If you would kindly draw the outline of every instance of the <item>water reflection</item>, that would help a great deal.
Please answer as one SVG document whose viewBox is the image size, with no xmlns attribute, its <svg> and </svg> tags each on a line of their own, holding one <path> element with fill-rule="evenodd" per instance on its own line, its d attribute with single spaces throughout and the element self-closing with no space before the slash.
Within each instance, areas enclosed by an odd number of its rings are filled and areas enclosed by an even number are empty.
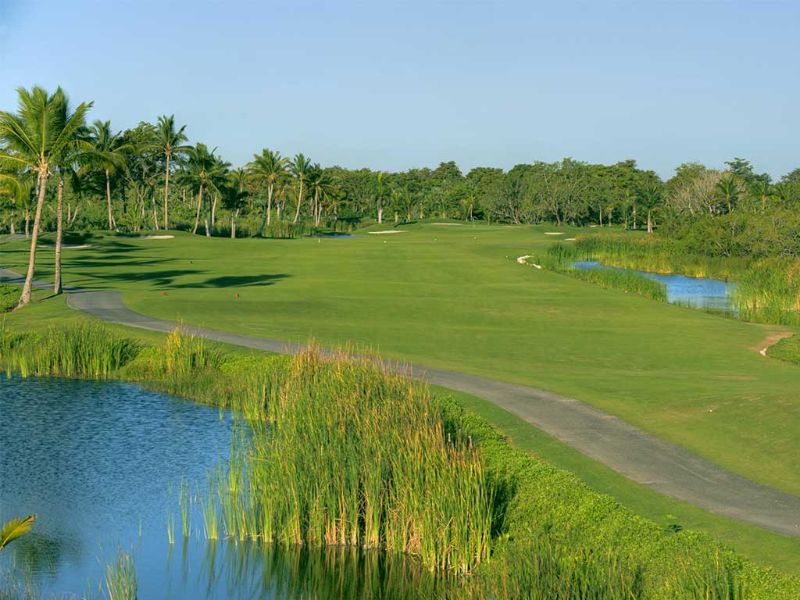
<svg viewBox="0 0 800 600">
<path fill-rule="evenodd" d="M 132 555 L 136 571 L 140 598 L 200 599 L 301 598 L 403 599 L 449 597 L 448 583 L 420 568 L 412 558 L 337 548 L 318 550 L 226 541 L 206 542 L 197 531 L 184 540 L 178 523 L 173 546 L 168 543 L 167 520 L 175 516 L 178 484 L 185 479 L 192 494 L 205 488 L 207 473 L 228 457 L 233 434 L 230 416 L 215 409 L 147 391 L 129 383 L 7 378 L 0 376 L 0 520 L 36 512 L 35 532 L 18 540 L 0 554 L 0 598 L 4 587 L 3 573 L 13 571 L 23 590 L 31 586 L 43 597 L 97 596 L 107 566 L 121 549 Z M 200 522 L 195 513 L 190 520 Z"/>
</svg>

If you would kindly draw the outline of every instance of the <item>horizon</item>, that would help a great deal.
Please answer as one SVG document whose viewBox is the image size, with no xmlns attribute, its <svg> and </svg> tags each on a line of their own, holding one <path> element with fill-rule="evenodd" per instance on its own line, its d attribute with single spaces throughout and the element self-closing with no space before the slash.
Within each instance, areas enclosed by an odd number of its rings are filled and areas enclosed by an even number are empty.
<svg viewBox="0 0 800 600">
<path fill-rule="evenodd" d="M 193 142 L 205 143 L 239 166 L 266 146 L 290 155 L 300 152 L 325 165 L 401 172 L 454 160 L 464 173 L 477 166 L 509 169 L 517 164 L 573 158 L 584 162 L 610 164 L 629 159 L 667 179 L 681 163 L 699 162 L 716 169 L 738 156 L 750 160 L 757 172 L 767 172 L 776 180 L 800 165 L 796 157 L 800 120 L 791 101 L 800 95 L 800 83 L 788 76 L 800 52 L 800 42 L 793 33 L 800 8 L 789 3 L 673 4 L 644 5 L 635 3 L 544 5 L 532 7 L 518 3 L 393 2 L 377 6 L 351 2 L 315 6 L 309 3 L 259 5 L 175 2 L 166 10 L 153 3 L 102 4 L 82 1 L 67 7 L 48 1 L 25 5 L 15 0 L 0 1 L 0 53 L 3 76 L 0 109 L 16 108 L 15 88 L 38 84 L 50 89 L 60 84 L 74 102 L 95 100 L 90 119 L 110 120 L 115 131 L 173 112 Z"/>
</svg>

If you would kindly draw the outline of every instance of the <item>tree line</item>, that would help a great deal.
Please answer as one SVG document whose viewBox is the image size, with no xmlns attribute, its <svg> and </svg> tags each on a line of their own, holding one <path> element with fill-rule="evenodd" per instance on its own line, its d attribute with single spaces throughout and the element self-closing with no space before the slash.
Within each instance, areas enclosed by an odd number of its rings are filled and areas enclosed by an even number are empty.
<svg viewBox="0 0 800 600">
<path fill-rule="evenodd" d="M 518 165 L 509 170 L 479 166 L 464 174 L 454 162 L 443 162 L 435 168 L 417 168 L 395 173 L 320 165 L 301 153 L 287 158 L 276 150 L 263 149 L 248 163 L 236 168 L 205 143 L 189 144 L 186 127 L 167 114 L 122 131 L 115 131 L 108 120 L 89 121 L 91 101 L 72 105 L 62 88 L 52 92 L 38 87 L 18 90 L 17 110 L 0 112 L 0 231 L 16 234 L 23 232 L 31 241 L 30 260 L 20 304 L 29 302 L 38 236 L 42 230 L 56 232 L 55 293 L 61 292 L 61 249 L 65 230 L 105 229 L 123 232 L 177 228 L 208 235 L 283 236 L 310 229 L 334 229 L 364 221 L 401 223 L 427 219 L 452 219 L 517 224 L 552 222 L 556 224 L 618 226 L 652 232 L 657 225 L 674 235 L 701 240 L 709 227 L 719 239 L 729 222 L 747 222 L 751 215 L 791 214 L 800 204 L 800 168 L 773 183 L 767 175 L 755 173 L 750 162 L 738 158 L 726 163 L 726 170 L 715 170 L 693 162 L 681 165 L 667 182 L 630 159 L 612 165 L 592 164 L 570 159 Z M 722 247 L 731 242 L 717 239 Z"/>
</svg>

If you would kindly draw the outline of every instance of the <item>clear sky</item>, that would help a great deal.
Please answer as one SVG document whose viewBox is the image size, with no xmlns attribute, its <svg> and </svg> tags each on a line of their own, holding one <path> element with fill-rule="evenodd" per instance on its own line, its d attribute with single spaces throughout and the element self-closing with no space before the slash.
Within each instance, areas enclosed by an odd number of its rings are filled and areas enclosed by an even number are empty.
<svg viewBox="0 0 800 600">
<path fill-rule="evenodd" d="M 757 169 L 778 176 L 800 165 L 800 2 L 690 2 L 436 1 L 173 1 L 0 0 L 0 108 L 13 109 L 17 85 L 63 86 L 73 100 L 95 100 L 93 118 L 109 119 L 119 129 L 172 112 L 194 140 L 217 146 L 226 159 L 240 165 L 265 146 L 290 154 L 301 151 L 322 164 L 395 170 L 453 160 L 466 170 L 476 165 L 510 167 L 517 163 L 566 157 L 605 163 L 631 158 L 667 177 L 680 162 L 699 161 L 716 167 L 736 155 L 752 160 Z"/>
</svg>

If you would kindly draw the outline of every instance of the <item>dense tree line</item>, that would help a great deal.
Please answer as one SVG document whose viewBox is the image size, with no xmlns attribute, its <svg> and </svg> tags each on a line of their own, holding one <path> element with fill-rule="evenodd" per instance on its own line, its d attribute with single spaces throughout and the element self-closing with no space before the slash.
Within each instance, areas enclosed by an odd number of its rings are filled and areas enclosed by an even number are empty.
<svg viewBox="0 0 800 600">
<path fill-rule="evenodd" d="M 615 226 L 652 231 L 657 226 L 701 252 L 725 255 L 747 252 L 799 254 L 800 168 L 773 183 L 766 174 L 756 174 L 748 161 L 736 158 L 722 171 L 694 163 L 682 164 L 667 182 L 629 160 L 610 165 L 592 164 L 571 159 L 518 165 L 509 170 L 481 166 L 463 174 L 454 162 L 393 173 L 319 165 L 301 153 L 289 158 L 270 148 L 259 151 L 250 163 L 235 168 L 205 143 L 188 144 L 186 128 L 167 115 L 123 131 L 115 131 L 109 121 L 88 121 L 91 103 L 82 103 L 73 108 L 61 88 L 55 91 L 18 89 L 19 105 L 15 112 L 0 112 L 0 230 L 32 238 L 30 275 L 33 271 L 37 236 L 43 230 L 56 232 L 56 280 L 60 283 L 60 248 L 64 230 L 105 229 L 123 232 L 180 228 L 206 235 L 256 235 L 287 236 L 309 228 L 331 229 L 362 221 L 401 223 L 427 219 L 452 219 L 517 224 L 548 222 L 558 224 Z M 30 295 L 26 285 L 23 304 Z"/>
</svg>

